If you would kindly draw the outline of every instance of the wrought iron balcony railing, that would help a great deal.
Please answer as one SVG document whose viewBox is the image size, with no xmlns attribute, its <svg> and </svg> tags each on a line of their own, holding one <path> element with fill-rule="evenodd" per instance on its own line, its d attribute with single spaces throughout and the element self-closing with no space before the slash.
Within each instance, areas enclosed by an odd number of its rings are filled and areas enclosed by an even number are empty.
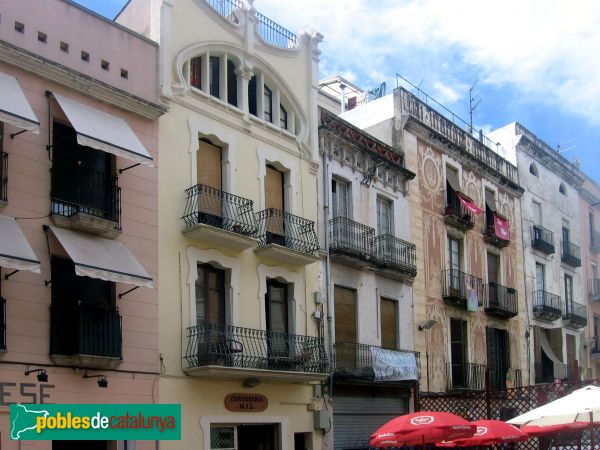
<svg viewBox="0 0 600 450">
<path fill-rule="evenodd" d="M 532 296 L 533 298 L 533 313 L 536 318 L 544 320 L 553 321 L 561 317 L 562 313 L 562 306 L 561 297 L 557 295 L 541 290 L 533 292 Z"/>
<path fill-rule="evenodd" d="M 117 308 L 110 308 L 91 306 L 76 305 L 72 306 L 51 306 L 50 355 L 88 355 L 117 358 L 122 359 L 122 320 Z"/>
<path fill-rule="evenodd" d="M 544 228 L 539 225 L 533 225 L 531 229 L 532 247 L 546 254 L 552 254 L 555 252 L 554 239 L 553 232 Z"/>
<path fill-rule="evenodd" d="M 442 271 L 442 295 L 444 300 L 448 303 L 455 305 L 466 307 L 469 296 L 476 299 L 478 306 L 482 304 L 484 296 L 484 289 L 482 280 L 478 277 L 472 275 L 458 270 L 450 269 Z"/>
<path fill-rule="evenodd" d="M 596 253 L 600 253 L 600 232 L 593 230 L 591 232 L 591 238 L 590 247 L 592 251 Z"/>
<path fill-rule="evenodd" d="M 485 390 L 485 381 L 486 365 L 469 363 L 460 364 L 448 363 L 447 366 L 447 387 L 448 391 L 461 390 Z"/>
<path fill-rule="evenodd" d="M 471 213 L 463 206 L 455 192 L 451 191 L 445 191 L 444 194 L 445 199 L 444 216 L 445 222 L 464 230 L 469 230 L 473 228 L 475 224 L 475 220 L 473 214 Z"/>
<path fill-rule="evenodd" d="M 518 311 L 518 295 L 516 289 L 506 287 L 494 282 L 490 282 L 487 286 L 487 296 L 484 308 L 487 313 L 509 318 L 517 316 Z"/>
<path fill-rule="evenodd" d="M 522 387 L 522 374 L 520 369 L 512 368 L 489 368 L 488 371 L 490 389 L 494 391 L 503 390 L 508 389 L 506 388 Z"/>
<path fill-rule="evenodd" d="M 239 327 L 206 322 L 187 329 L 187 345 L 184 357 L 188 369 L 209 366 L 233 367 L 251 369 L 260 369 L 289 372 L 326 373 L 328 369 L 328 363 L 322 339 L 317 337 Z"/>
<path fill-rule="evenodd" d="M 4 298 L 0 296 L 0 349 L 6 349 L 6 302 Z"/>
<path fill-rule="evenodd" d="M 52 207 L 52 214 L 68 217 L 81 213 L 108 220 L 117 223 L 116 228 L 121 229 L 120 219 L 121 213 L 121 189 L 118 185 L 118 179 L 114 176 L 107 176 L 105 173 L 84 167 L 79 167 L 71 169 L 52 169 L 51 193 Z"/>
<path fill-rule="evenodd" d="M 240 0 L 206 0 L 207 3 L 222 16 L 227 19 L 236 24 L 239 23 L 239 18 L 235 14 L 236 11 L 242 9 L 244 5 Z"/>
<path fill-rule="evenodd" d="M 352 342 L 337 342 L 334 344 L 335 360 L 334 372 L 338 375 L 343 375 L 351 377 L 362 378 L 373 380 L 375 373 L 373 369 L 373 364 L 372 349 L 382 349 L 382 347 Z M 420 362 L 419 353 L 411 350 L 385 349 L 393 352 L 404 353 L 410 353 L 415 355 L 415 358 L 418 376 L 420 372 Z"/>
<path fill-rule="evenodd" d="M 571 326 L 577 328 L 581 328 L 587 326 L 587 306 L 577 303 L 573 301 L 565 301 L 563 304 L 563 311 L 562 313 L 563 325 Z"/>
<path fill-rule="evenodd" d="M 257 213 L 259 247 L 276 244 L 301 253 L 312 255 L 317 251 L 319 247 L 313 221 L 273 208 L 270 208 Z"/>
<path fill-rule="evenodd" d="M 379 235 L 375 238 L 376 258 L 377 265 L 382 268 L 387 268 L 402 272 L 412 277 L 416 276 L 417 271 L 416 266 L 416 246 L 410 243 L 391 235 Z"/>
<path fill-rule="evenodd" d="M 595 301 L 600 300 L 600 278 L 596 278 L 588 280 L 588 289 L 589 299 L 593 301 Z"/>
<path fill-rule="evenodd" d="M 8 175 L 7 177 L 8 172 L 7 168 L 8 154 L 0 150 L 0 202 L 7 202 L 7 189 Z"/>
<path fill-rule="evenodd" d="M 188 229 L 200 224 L 204 224 L 245 236 L 254 237 L 258 230 L 255 216 L 253 210 L 253 201 L 201 184 L 186 189 L 186 204 L 183 219 Z"/>
<path fill-rule="evenodd" d="M 561 261 L 566 263 L 573 267 L 581 267 L 581 258 L 580 247 L 572 243 L 567 241 L 562 241 L 562 248 Z"/>
<path fill-rule="evenodd" d="M 554 364 L 550 362 L 548 363 L 535 363 L 534 367 L 535 377 L 535 383 L 551 383 L 558 379 L 563 380 L 575 380 L 577 376 L 574 367 L 570 367 L 566 364 Z"/>
<path fill-rule="evenodd" d="M 349 219 L 345 217 L 336 217 L 329 220 L 329 248 L 330 254 L 342 254 L 350 256 L 366 261 L 373 261 L 375 257 L 374 247 L 375 235 L 375 229 L 371 227 Z"/>
<path fill-rule="evenodd" d="M 258 12 L 255 13 L 258 19 L 258 32 L 263 39 L 269 44 L 276 47 L 292 49 L 298 47 L 298 38 L 295 34 Z"/>
</svg>

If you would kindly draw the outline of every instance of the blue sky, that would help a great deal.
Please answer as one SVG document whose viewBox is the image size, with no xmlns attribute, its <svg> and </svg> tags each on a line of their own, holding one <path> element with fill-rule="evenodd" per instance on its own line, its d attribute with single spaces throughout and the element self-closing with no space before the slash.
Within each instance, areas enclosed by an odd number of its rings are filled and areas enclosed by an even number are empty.
<svg viewBox="0 0 600 450">
<path fill-rule="evenodd" d="M 478 79 L 474 92 L 480 102 L 473 116 L 474 127 L 487 131 L 517 120 L 555 149 L 561 143 L 562 155 L 572 162 L 576 157 L 586 173 L 600 184 L 600 166 L 598 162 L 600 137 L 600 2 L 593 0 L 510 0 L 482 2 L 475 0 L 387 0 L 303 1 L 255 0 L 254 7 L 294 33 L 310 26 L 326 37 L 321 46 L 320 78 L 340 74 L 367 90 L 376 87 L 385 81 L 389 91 L 396 86 L 395 73 L 402 75 L 464 119 L 468 119 L 470 86 Z M 77 0 L 83 5 L 111 19 L 125 5 L 125 0 Z"/>
</svg>

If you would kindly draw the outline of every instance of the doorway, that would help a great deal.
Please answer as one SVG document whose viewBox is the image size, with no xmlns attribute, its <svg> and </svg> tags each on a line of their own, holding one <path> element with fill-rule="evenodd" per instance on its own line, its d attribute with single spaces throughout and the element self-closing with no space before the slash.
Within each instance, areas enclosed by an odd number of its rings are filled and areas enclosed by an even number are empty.
<svg viewBox="0 0 600 450">
<path fill-rule="evenodd" d="M 275 424 L 262 424 L 250 425 L 241 425 L 237 427 L 238 443 L 238 450 L 279 450 L 279 427 Z"/>
</svg>

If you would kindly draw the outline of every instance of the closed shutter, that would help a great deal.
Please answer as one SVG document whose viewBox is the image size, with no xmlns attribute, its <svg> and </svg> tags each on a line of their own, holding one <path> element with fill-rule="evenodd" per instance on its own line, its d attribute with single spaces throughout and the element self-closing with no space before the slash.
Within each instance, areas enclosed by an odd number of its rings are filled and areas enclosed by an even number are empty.
<svg viewBox="0 0 600 450">
<path fill-rule="evenodd" d="M 361 448 L 366 448 L 371 434 L 388 421 L 400 415 L 408 413 L 408 397 L 401 397 L 393 394 L 385 397 L 381 396 L 374 397 L 342 396 L 334 396 L 333 405 L 333 423 L 334 449 L 339 450 Z"/>
<path fill-rule="evenodd" d="M 354 290 L 345 288 L 338 286 L 334 287 L 335 340 L 336 344 L 335 351 L 336 367 L 343 368 L 352 370 L 356 369 L 356 348 L 354 343 L 356 343 L 356 294 Z"/>
<path fill-rule="evenodd" d="M 380 302 L 381 328 L 381 344 L 382 348 L 397 349 L 397 301 L 382 298 Z"/>
<path fill-rule="evenodd" d="M 221 148 L 204 141 L 199 141 L 199 148 L 197 154 L 197 172 L 198 184 L 202 184 L 221 190 L 222 186 L 221 165 L 222 157 L 221 152 Z"/>
<path fill-rule="evenodd" d="M 280 211 L 285 211 L 283 191 L 283 173 L 269 166 L 266 167 L 265 184 L 265 203 L 266 209 L 274 209 Z M 274 212 L 268 215 L 266 226 L 267 232 L 277 235 L 282 236 L 284 235 L 285 222 L 282 213 Z"/>
</svg>

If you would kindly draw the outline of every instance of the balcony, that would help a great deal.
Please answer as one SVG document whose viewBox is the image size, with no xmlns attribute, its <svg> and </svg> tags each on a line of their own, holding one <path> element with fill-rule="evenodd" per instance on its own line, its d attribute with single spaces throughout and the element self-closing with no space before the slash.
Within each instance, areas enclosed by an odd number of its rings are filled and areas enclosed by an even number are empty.
<svg viewBox="0 0 600 450">
<path fill-rule="evenodd" d="M 201 184 L 186 189 L 186 204 L 183 219 L 185 226 L 183 232 L 187 237 L 227 247 L 234 250 L 240 251 L 257 246 L 256 234 L 258 229 L 253 209 L 253 201 Z"/>
<path fill-rule="evenodd" d="M 469 295 L 474 296 L 479 306 L 482 304 L 484 290 L 482 280 L 476 276 L 453 269 L 442 271 L 442 297 L 447 304 L 466 308 Z"/>
<path fill-rule="evenodd" d="M 575 268 L 581 267 L 581 259 L 580 248 L 576 245 L 572 243 L 567 241 L 562 241 L 562 248 L 561 261 Z"/>
<path fill-rule="evenodd" d="M 109 308 L 79 305 L 73 306 L 51 306 L 50 357 L 56 364 L 79 367 L 106 368 L 115 368 L 122 363 L 122 320 L 117 308 Z"/>
<path fill-rule="evenodd" d="M 467 210 L 462 204 L 456 194 L 445 191 L 444 196 L 446 200 L 444 210 L 444 222 L 459 229 L 464 231 L 473 229 L 475 224 L 474 215 Z"/>
<path fill-rule="evenodd" d="M 111 239 L 121 233 L 121 190 L 119 186 L 117 177 L 109 176 L 102 172 L 84 167 L 78 167 L 74 169 L 52 169 L 51 196 L 51 210 L 53 222 L 58 226 L 87 232 Z"/>
<path fill-rule="evenodd" d="M 596 278 L 588 280 L 588 290 L 589 300 L 592 301 L 596 301 L 600 300 L 600 280 L 599 278 Z"/>
<path fill-rule="evenodd" d="M 4 208 L 7 203 L 7 193 L 8 169 L 7 165 L 8 159 L 8 154 L 0 150 L 0 210 Z"/>
<path fill-rule="evenodd" d="M 414 244 L 410 243 L 391 235 L 378 235 L 375 239 L 377 274 L 389 278 L 399 280 L 405 280 L 414 278 L 417 274 L 416 263 L 416 248 Z"/>
<path fill-rule="evenodd" d="M 500 391 L 505 390 L 508 388 L 522 387 L 522 375 L 520 369 L 513 368 L 497 369 L 492 368 L 488 369 L 489 383 L 490 390 L 495 391 Z"/>
<path fill-rule="evenodd" d="M 587 324 L 587 306 L 577 303 L 573 301 L 564 301 L 564 307 L 562 315 L 562 320 L 563 326 L 571 327 L 577 329 L 585 327 Z"/>
<path fill-rule="evenodd" d="M 416 368 L 416 377 L 419 378 L 419 353 L 410 350 L 382 349 L 382 347 L 352 342 L 337 342 L 334 344 L 335 360 L 335 365 L 334 372 L 336 377 L 351 378 L 359 380 L 366 380 L 373 381 L 375 377 L 375 373 L 373 369 L 373 349 L 385 350 L 397 354 L 399 358 L 407 354 L 413 354 L 415 358 Z M 396 373 L 397 371 L 391 370 L 390 373 Z M 387 383 L 392 381 L 381 380 Z M 399 369 L 395 367 L 389 369 Z"/>
<path fill-rule="evenodd" d="M 598 253 L 600 253 L 600 232 L 593 230 L 592 229 L 590 238 L 591 236 L 590 248 L 593 252 Z"/>
<path fill-rule="evenodd" d="M 187 344 L 184 359 L 188 375 L 203 377 L 213 377 L 231 379 L 244 379 L 250 377 L 273 381 L 306 382 L 322 380 L 328 378 L 328 365 L 322 339 L 316 337 L 216 324 L 207 322 L 187 329 Z"/>
<path fill-rule="evenodd" d="M 492 211 L 486 207 L 486 226 L 484 234 L 484 240 L 485 242 L 500 248 L 504 248 L 510 244 L 510 238 L 509 234 L 505 232 L 506 236 L 503 236 L 503 229 L 498 227 L 495 218 L 496 214 Z M 508 221 L 505 222 L 508 224 Z"/>
<path fill-rule="evenodd" d="M 552 254 L 555 252 L 554 239 L 553 232 L 544 228 L 539 225 L 534 225 L 531 227 L 532 247 L 533 248 L 540 251 L 546 254 Z"/>
<path fill-rule="evenodd" d="M 553 383 L 556 379 L 565 380 L 575 380 L 575 372 L 573 368 L 569 368 L 567 364 L 555 364 L 550 361 L 542 363 L 535 363 L 534 367 L 535 383 Z"/>
<path fill-rule="evenodd" d="M 485 388 L 485 379 L 486 365 L 469 363 L 459 364 L 447 363 L 447 390 L 450 391 L 464 390 L 473 391 L 483 391 Z"/>
<path fill-rule="evenodd" d="M 487 286 L 487 296 L 484 308 L 486 313 L 504 318 L 510 318 L 515 317 L 518 313 L 518 295 L 516 289 L 506 287 L 494 282 L 490 282 Z"/>
<path fill-rule="evenodd" d="M 254 251 L 258 254 L 278 261 L 287 264 L 302 266 L 312 263 L 318 260 L 316 253 L 319 248 L 318 239 L 314 227 L 314 222 L 274 208 L 270 208 L 257 213 L 259 246 Z"/>
<path fill-rule="evenodd" d="M 341 216 L 329 220 L 329 252 L 331 261 L 355 268 L 374 267 L 375 263 L 374 240 L 375 242 L 375 229 Z"/>
<path fill-rule="evenodd" d="M 562 316 L 562 304 L 560 296 L 541 290 L 539 290 L 532 293 L 533 301 L 533 314 L 536 319 L 551 322 L 558 319 Z"/>
</svg>

